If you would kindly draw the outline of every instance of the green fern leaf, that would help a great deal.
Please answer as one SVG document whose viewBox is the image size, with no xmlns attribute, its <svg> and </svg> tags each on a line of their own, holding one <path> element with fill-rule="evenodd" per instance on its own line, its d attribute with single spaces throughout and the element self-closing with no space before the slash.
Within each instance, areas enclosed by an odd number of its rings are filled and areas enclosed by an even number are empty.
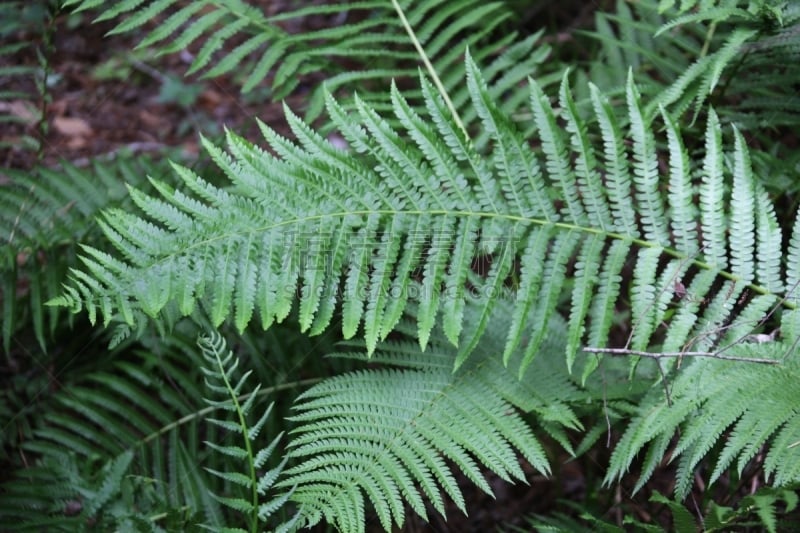
<svg viewBox="0 0 800 533">
<path fill-rule="evenodd" d="M 637 202 L 643 206 L 642 215 L 642 222 L 645 237 L 648 241 L 657 243 L 663 246 L 667 246 L 669 242 L 665 221 L 663 204 L 661 197 L 658 193 L 658 162 L 656 153 L 654 136 L 647 126 L 646 120 L 640 107 L 638 89 L 634 86 L 632 73 L 629 72 L 626 90 L 626 97 L 631 125 L 633 145 L 633 180 Z"/>
<path fill-rule="evenodd" d="M 614 115 L 611 107 L 601 95 L 596 86 L 592 84 L 590 88 L 594 110 L 601 130 L 604 147 L 604 159 L 606 171 L 609 175 L 606 185 L 609 189 L 609 201 L 616 226 L 622 228 L 625 234 L 632 236 L 637 234 L 633 213 L 629 208 L 630 202 L 630 178 L 620 126 Z"/>
<path fill-rule="evenodd" d="M 514 405 L 545 413 L 551 404 L 545 391 L 552 387 L 553 400 L 569 387 L 564 369 L 558 362 L 563 349 L 563 324 L 558 320 L 551 325 L 552 339 L 545 347 L 536 369 L 531 368 L 515 391 L 508 388 L 509 378 L 514 381 L 522 353 L 517 350 L 508 369 L 494 348 L 506 342 L 493 326 L 507 319 L 511 305 L 498 306 L 486 330 L 494 332 L 483 337 L 479 356 L 470 357 L 455 373 L 452 369 L 458 354 L 441 328 L 433 331 L 426 354 L 420 354 L 413 341 L 383 341 L 370 361 L 395 368 L 359 371 L 326 380 L 305 393 L 297 405 L 298 413 L 293 419 L 300 424 L 293 432 L 289 456 L 303 461 L 285 471 L 278 486 L 297 487 L 291 499 L 302 506 L 310 524 L 323 515 L 341 529 L 364 530 L 363 512 L 341 514 L 344 509 L 363 510 L 365 498 L 374 506 L 384 529 L 404 524 L 403 500 L 424 518 L 424 498 L 444 514 L 443 491 L 463 510 L 464 500 L 444 457 L 450 459 L 467 477 L 489 493 L 490 489 L 481 473 L 476 460 L 507 480 L 525 478 L 515 456 L 522 453 L 538 470 L 549 471 L 544 451 L 514 410 Z M 469 322 L 481 320 L 482 311 L 474 306 L 466 307 Z M 399 329 L 414 334 L 414 322 L 404 321 Z M 346 353 L 347 358 L 367 359 L 362 343 L 361 353 Z M 562 419 L 576 421 L 566 406 Z"/>
<path fill-rule="evenodd" d="M 596 236 L 594 238 L 586 240 L 578 256 L 575 266 L 575 283 L 572 289 L 572 312 L 569 319 L 569 335 L 567 343 L 567 367 L 571 370 L 585 333 L 586 316 L 591 305 L 593 290 L 598 278 L 598 271 L 600 267 L 600 255 L 603 250 L 603 240 Z"/>
<path fill-rule="evenodd" d="M 265 448 L 255 452 L 254 445 L 257 437 L 270 415 L 274 404 L 270 405 L 253 425 L 249 425 L 246 418 L 253 407 L 258 396 L 259 386 L 252 390 L 246 400 L 240 401 L 250 371 L 244 373 L 233 385 L 232 381 L 238 365 L 238 359 L 230 352 L 224 356 L 225 340 L 218 334 L 200 339 L 198 343 L 208 366 L 201 369 L 205 375 L 206 386 L 224 400 L 204 400 L 213 407 L 222 408 L 233 413 L 236 418 L 234 422 L 209 418 L 207 421 L 227 431 L 240 434 L 245 446 L 221 446 L 209 441 L 205 443 L 213 450 L 224 455 L 235 458 L 246 464 L 242 471 L 223 471 L 206 467 L 206 471 L 230 484 L 244 488 L 241 496 L 227 496 L 211 495 L 220 503 L 243 514 L 250 532 L 258 531 L 258 522 L 265 519 L 287 500 L 283 495 L 271 501 L 263 504 L 259 500 L 274 483 L 282 469 L 286 459 L 277 467 L 260 477 L 255 470 L 262 467 L 277 446 L 280 434 Z"/>
<path fill-rule="evenodd" d="M 665 451 L 662 443 L 680 428 L 681 438 L 671 454 L 679 459 L 679 474 L 675 491 L 678 498 L 684 498 L 691 487 L 695 469 L 701 460 L 706 459 L 725 431 L 729 431 L 725 444 L 717 459 L 709 481 L 715 482 L 736 459 L 739 473 L 764 445 L 769 449 L 765 466 L 769 474 L 779 473 L 772 482 L 778 486 L 797 482 L 800 471 L 796 467 L 798 450 L 788 442 L 798 431 L 798 417 L 790 398 L 797 394 L 796 379 L 797 363 L 787 358 L 779 365 L 752 365 L 743 373 L 740 367 L 749 363 L 703 359 L 696 359 L 675 376 L 671 384 L 671 405 L 665 402 L 662 391 L 653 391 L 631 423 L 613 454 L 607 482 L 622 474 L 629 466 L 634 455 L 650 443 L 648 454 L 662 458 Z M 798 311 L 786 312 L 782 325 L 789 337 L 764 344 L 742 343 L 741 337 L 728 351 L 731 356 L 744 355 L 761 357 L 766 361 L 784 358 L 794 344 L 792 324 Z M 636 487 L 642 487 L 647 477 L 641 479 Z"/>
<path fill-rule="evenodd" d="M 662 106 L 661 111 L 667 130 L 670 158 L 669 204 L 671 208 L 670 215 L 672 233 L 676 242 L 676 247 L 689 257 L 696 252 L 697 241 L 691 237 L 696 231 L 695 221 L 696 215 L 693 200 L 694 193 L 691 181 L 691 168 L 687 151 L 678 132 L 677 126 Z"/>
<path fill-rule="evenodd" d="M 585 215 L 584 209 L 578 197 L 578 190 L 571 164 L 568 157 L 567 144 L 563 136 L 561 128 L 557 125 L 553 109 L 538 84 L 531 80 L 531 105 L 534 115 L 534 120 L 538 129 L 546 159 L 546 167 L 549 174 L 559 180 L 558 184 L 566 205 L 564 214 L 568 219 L 579 223 L 583 222 Z"/>
<path fill-rule="evenodd" d="M 583 198 L 587 213 L 592 224 L 606 231 L 606 221 L 611 220 L 607 197 L 602 186 L 602 180 L 598 171 L 594 148 L 589 141 L 586 123 L 581 118 L 568 84 L 568 77 L 565 71 L 559 93 L 559 104 L 566 113 L 567 130 L 571 135 L 571 143 L 573 152 L 578 157 L 575 166 L 578 188 Z"/>
<path fill-rule="evenodd" d="M 755 203 L 752 174 L 752 169 L 743 136 L 735 129 L 736 149 L 734 154 L 733 185 L 731 197 L 731 230 L 737 239 L 735 245 L 731 243 L 730 253 L 732 273 L 747 284 L 754 278 L 755 230 L 755 215 L 752 208 Z"/>
<path fill-rule="evenodd" d="M 632 245 L 639 249 L 632 290 L 634 349 L 645 349 L 655 341 L 656 327 L 675 315 L 679 330 L 667 332 L 672 347 L 696 340 L 696 350 L 706 350 L 741 330 L 733 328 L 727 337 L 703 334 L 731 321 L 731 312 L 742 314 L 738 329 L 751 327 L 783 291 L 779 265 L 781 235 L 772 212 L 755 179 L 743 137 L 735 132 L 731 205 L 721 213 L 717 203 L 723 190 L 720 139 L 709 133 L 702 182 L 697 184 L 676 124 L 665 112 L 671 186 L 666 194 L 660 190 L 654 128 L 644 115 L 635 86 L 629 81 L 626 100 L 633 149 L 627 157 L 618 119 L 595 89 L 592 102 L 615 185 L 602 194 L 590 182 L 601 174 L 584 124 L 565 86 L 560 91 L 571 124 L 569 140 L 556 125 L 555 112 L 539 87 L 532 84 L 531 100 L 546 165 L 539 168 L 524 139 L 487 95 L 488 88 L 474 63 L 467 58 L 468 86 L 474 107 L 493 136 L 493 155 L 486 157 L 463 134 L 430 83 L 422 81 L 431 127 L 394 91 L 395 115 L 411 137 L 410 141 L 361 100 L 351 115 L 329 96 L 328 110 L 355 153 L 335 150 L 290 113 L 289 120 L 300 144 L 294 144 L 263 127 L 276 155 L 269 154 L 228 133 L 231 156 L 205 142 L 213 158 L 235 186 L 230 191 L 214 187 L 184 168 L 176 170 L 196 200 L 157 184 L 167 194 L 158 200 L 133 193 L 149 220 L 118 212 L 107 215 L 103 229 L 128 260 L 112 259 L 90 251 L 85 263 L 90 275 L 75 271 L 75 287 L 58 302 L 110 320 L 124 307 L 126 321 L 134 318 L 137 307 L 154 318 L 175 301 L 182 313 L 191 312 L 199 302 L 216 325 L 230 318 L 242 330 L 257 311 L 265 327 L 286 317 L 298 299 L 302 327 L 320 331 L 330 322 L 338 298 L 345 338 L 353 337 L 362 326 L 369 352 L 388 335 L 409 303 L 416 303 L 417 337 L 423 350 L 437 322 L 445 324 L 448 338 L 461 349 L 456 363 L 461 365 L 479 342 L 498 296 L 508 289 L 516 261 L 523 259 L 505 354 L 506 358 L 521 342 L 532 323 L 521 371 L 532 361 L 547 332 L 542 326 L 556 310 L 565 287 L 567 265 L 579 256 L 584 280 L 597 288 L 594 295 L 580 282 L 574 292 L 567 359 L 571 365 L 581 344 L 605 346 L 616 306 L 622 298 L 620 276 Z M 484 314 L 465 335 L 461 325 L 467 285 L 473 287 Z M 672 302 L 678 286 L 693 266 L 702 272 L 692 280 L 692 297 Z M 551 194 L 562 202 L 562 212 L 537 207 Z M 489 268 L 476 275 L 469 270 L 482 255 L 489 259 Z M 754 302 L 735 311 L 729 303 L 744 294 Z M 693 205 L 694 187 L 699 187 L 700 210 Z M 713 285 L 714 275 L 730 279 L 729 284 Z M 699 224 L 710 230 L 701 236 L 690 230 Z M 697 299 L 709 302 L 698 317 Z M 441 176 L 417 170 L 426 168 L 447 173 Z M 708 132 L 714 131 L 716 118 L 711 115 Z M 633 183 L 634 198 L 624 186 Z M 711 263 L 702 251 L 709 246 Z M 624 158 L 633 158 L 630 172 Z M 760 204 L 760 219 L 752 208 Z"/>
<path fill-rule="evenodd" d="M 212 77 L 238 72 L 236 79 L 245 94 L 263 84 L 270 74 L 271 97 L 279 100 L 291 93 L 303 75 L 310 72 L 328 72 L 328 90 L 375 87 L 384 88 L 386 79 L 414 78 L 417 70 L 414 62 L 429 61 L 429 73 L 437 74 L 460 107 L 469 103 L 466 89 L 459 87 L 463 74 L 461 59 L 465 50 L 471 47 L 478 59 L 492 63 L 493 93 L 501 94 L 535 69 L 546 58 L 548 47 L 537 41 L 542 34 L 519 40 L 512 32 L 499 39 L 486 38 L 498 32 L 514 13 L 505 3 L 464 0 L 457 2 L 404 2 L 400 9 L 408 24 L 402 24 L 396 8 L 386 1 L 348 1 L 335 4 L 301 5 L 269 17 L 260 8 L 239 0 L 222 4 L 206 1 L 183 4 L 175 0 L 118 0 L 101 5 L 95 0 L 74 0 L 64 4 L 75 11 L 103 7 L 98 20 L 117 20 L 111 34 L 139 31 L 146 21 L 156 21 L 138 44 L 138 49 L 151 48 L 158 54 L 179 52 L 197 41 L 202 43 L 187 72 Z M 290 30 L 296 22 L 310 19 L 338 21 L 328 26 L 295 33 Z M 324 106 L 324 92 L 319 88 L 310 96 L 307 112 L 310 119 L 318 116 Z M 370 102 L 387 102 L 386 92 L 380 90 L 363 95 Z M 508 110 L 519 108 L 521 100 L 508 101 Z M 222 47 L 235 40 L 236 45 Z"/>
</svg>

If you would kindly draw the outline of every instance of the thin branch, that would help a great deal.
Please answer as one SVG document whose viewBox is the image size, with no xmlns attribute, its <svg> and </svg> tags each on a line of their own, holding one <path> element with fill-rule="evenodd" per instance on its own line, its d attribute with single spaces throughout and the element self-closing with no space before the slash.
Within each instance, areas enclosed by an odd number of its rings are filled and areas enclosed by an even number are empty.
<svg viewBox="0 0 800 533">
<path fill-rule="evenodd" d="M 731 361 L 776 365 L 781 363 L 781 361 L 772 359 L 729 356 L 723 355 L 717 352 L 688 351 L 676 352 L 664 352 L 662 353 L 633 350 L 622 348 L 598 348 L 584 347 L 583 351 L 588 353 L 603 354 L 614 356 L 637 356 L 649 358 L 657 360 L 668 358 L 697 357 L 703 357 Z"/>
</svg>

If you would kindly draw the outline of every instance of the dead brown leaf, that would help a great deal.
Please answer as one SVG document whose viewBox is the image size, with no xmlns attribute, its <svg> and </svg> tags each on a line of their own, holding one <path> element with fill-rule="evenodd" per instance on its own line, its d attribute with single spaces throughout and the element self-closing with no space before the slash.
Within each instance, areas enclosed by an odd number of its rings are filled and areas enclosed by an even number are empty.
<svg viewBox="0 0 800 533">
<path fill-rule="evenodd" d="M 145 110 L 141 110 L 139 113 L 139 118 L 143 124 L 148 128 L 153 129 L 160 129 L 163 125 L 165 119 L 163 117 Z"/>
<path fill-rule="evenodd" d="M 73 137 L 84 137 L 92 135 L 93 131 L 88 122 L 81 118 L 73 117 L 57 117 L 53 119 L 53 126 L 62 135 Z"/>
</svg>

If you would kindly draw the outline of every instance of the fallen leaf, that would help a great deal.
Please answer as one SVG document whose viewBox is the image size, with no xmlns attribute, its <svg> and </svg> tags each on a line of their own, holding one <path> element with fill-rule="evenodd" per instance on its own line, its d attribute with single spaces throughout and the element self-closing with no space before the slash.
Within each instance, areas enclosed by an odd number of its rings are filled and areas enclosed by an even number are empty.
<svg viewBox="0 0 800 533">
<path fill-rule="evenodd" d="M 223 100 L 223 96 L 218 92 L 212 89 L 205 89 L 199 96 L 199 102 L 201 106 L 211 109 L 217 108 Z"/>
<path fill-rule="evenodd" d="M 161 128 L 165 119 L 162 116 L 151 113 L 146 110 L 141 110 L 139 113 L 139 118 L 144 125 L 151 129 L 157 129 Z"/>
<path fill-rule="evenodd" d="M 71 149 L 75 150 L 83 148 L 87 145 L 86 137 L 80 136 L 74 136 L 67 141 L 66 146 Z"/>
<path fill-rule="evenodd" d="M 77 137 L 88 136 L 93 133 L 91 126 L 84 120 L 80 118 L 70 117 L 57 117 L 53 119 L 53 126 L 59 133 L 66 136 Z"/>
</svg>

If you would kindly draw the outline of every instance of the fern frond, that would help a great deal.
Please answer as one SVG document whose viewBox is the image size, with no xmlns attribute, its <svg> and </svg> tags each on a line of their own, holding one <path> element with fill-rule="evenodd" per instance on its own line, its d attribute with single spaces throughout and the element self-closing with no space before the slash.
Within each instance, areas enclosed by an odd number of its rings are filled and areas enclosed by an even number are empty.
<svg viewBox="0 0 800 533">
<path fill-rule="evenodd" d="M 607 91 L 618 91 L 624 86 L 628 70 L 632 70 L 641 91 L 650 100 L 644 111 L 651 118 L 662 104 L 675 117 L 694 107 L 694 117 L 703 116 L 705 102 L 713 103 L 721 117 L 743 129 L 753 130 L 765 127 L 764 114 L 776 102 L 787 102 L 774 117 L 775 121 L 796 124 L 799 116 L 791 103 L 795 97 L 787 83 L 795 83 L 800 77 L 798 67 L 798 9 L 793 2 L 774 3 L 748 0 L 725 2 L 700 2 L 701 8 L 695 9 L 697 2 L 687 2 L 676 8 L 662 4 L 658 11 L 652 3 L 618 2 L 614 13 L 597 11 L 594 31 L 585 33 L 601 44 L 600 61 L 592 61 L 590 76 L 593 82 Z"/>
<path fill-rule="evenodd" d="M 517 349 L 506 368 L 499 351 L 506 341 L 496 326 L 507 320 L 512 308 L 509 304 L 496 307 L 489 325 L 473 357 L 455 372 L 451 371 L 458 353 L 440 327 L 432 333 L 427 353 L 420 353 L 413 339 L 380 343 L 374 355 L 368 357 L 363 343 L 350 343 L 354 350 L 338 355 L 379 364 L 384 368 L 359 371 L 327 379 L 302 395 L 295 407 L 299 413 L 292 418 L 300 424 L 292 433 L 288 455 L 301 463 L 286 470 L 278 486 L 297 487 L 291 499 L 301 505 L 309 525 L 324 517 L 341 530 L 364 531 L 365 500 L 373 505 L 384 529 L 403 526 L 405 502 L 422 517 L 426 517 L 426 500 L 443 515 L 445 494 L 465 513 L 465 501 L 447 459 L 480 488 L 492 493 L 481 472 L 480 464 L 508 481 L 526 479 L 515 456 L 522 455 L 540 472 L 550 471 L 544 450 L 515 409 L 527 410 L 558 425 L 581 427 L 573 412 L 564 402 L 581 398 L 581 392 L 570 382 L 560 359 L 563 350 L 564 322 L 556 318 L 548 328 L 550 334 L 537 361 L 518 383 L 516 379 L 522 353 Z M 480 319 L 482 310 L 470 304 L 465 311 L 469 325 Z M 416 324 L 407 318 L 398 325 L 401 332 L 415 336 Z"/>
<path fill-rule="evenodd" d="M 487 73 L 494 96 L 498 96 L 535 71 L 548 55 L 549 47 L 539 41 L 539 35 L 524 39 L 502 29 L 514 13 L 504 2 L 482 2 L 478 0 L 460 0 L 452 2 L 405 0 L 394 5 L 388 1 L 362 0 L 321 4 L 313 2 L 299 2 L 289 11 L 273 14 L 243 0 L 222 3 L 209 0 L 187 3 L 171 0 L 117 0 L 100 5 L 94 0 L 68 0 L 64 5 L 78 11 L 101 7 L 98 20 L 116 20 L 112 34 L 144 29 L 145 35 L 138 46 L 154 49 L 160 54 L 197 48 L 187 74 L 201 72 L 205 78 L 233 74 L 245 94 L 269 80 L 272 99 L 279 100 L 290 94 L 307 73 L 326 72 L 326 90 L 336 93 L 359 89 L 365 99 L 376 104 L 387 104 L 386 90 L 388 80 L 413 80 L 422 62 L 442 81 L 441 92 L 451 95 L 456 107 L 462 109 L 469 100 L 468 92 L 459 84 L 463 77 L 462 55 L 467 48 L 492 67 Z M 310 97 L 306 114 L 309 119 L 317 117 L 324 109 L 324 90 L 318 86 Z M 297 32 L 293 27 L 314 17 L 327 25 Z M 518 107 L 521 101 L 508 101 L 509 110 Z M 475 115 L 468 114 L 464 119 L 471 120 Z"/>
<path fill-rule="evenodd" d="M 47 301 L 57 296 L 70 268 L 76 266 L 77 242 L 96 243 L 101 234 L 95 218 L 102 209 L 127 206 L 129 202 L 124 184 L 141 187 L 146 185 L 144 175 L 164 175 L 166 166 L 140 156 L 119 158 L 112 162 L 95 161 L 91 167 L 80 168 L 63 161 L 58 169 L 41 167 L 29 172 L 11 169 L 3 170 L 11 182 L 0 188 L 0 270 L 3 279 L 1 291 L 4 308 L 2 326 L 4 348 L 8 350 L 12 335 L 27 324 L 31 324 L 41 349 L 47 350 L 47 340 L 64 321 L 59 309 L 45 306 Z M 18 288 L 27 284 L 28 289 L 20 294 Z"/>
<path fill-rule="evenodd" d="M 216 189 L 187 169 L 175 167 L 195 199 L 169 192 L 160 199 L 136 193 L 133 198 L 150 219 L 109 212 L 102 226 L 125 260 L 91 252 L 84 259 L 89 275 L 74 273 L 73 288 L 56 303 L 100 314 L 106 323 L 113 319 L 137 320 L 123 308 L 139 309 L 154 317 L 175 306 L 185 315 L 199 303 L 217 326 L 231 316 L 240 330 L 256 312 L 265 326 L 284 318 L 299 293 L 303 327 L 327 325 L 334 300 L 343 312 L 343 334 L 349 339 L 363 326 L 370 348 L 389 333 L 409 301 L 417 300 L 418 338 L 423 349 L 438 316 L 461 349 L 460 365 L 485 331 L 485 318 L 471 332 L 458 327 L 466 293 L 445 294 L 442 289 L 468 283 L 486 318 L 506 290 L 516 299 L 505 356 L 524 341 L 521 332 L 533 325 L 521 370 L 532 360 L 547 330 L 541 327 L 556 310 L 571 260 L 582 257 L 581 272 L 600 272 L 595 296 L 573 299 L 569 361 L 581 344 L 606 345 L 611 319 L 623 296 L 620 275 L 631 248 L 639 249 L 642 262 L 634 278 L 636 346 L 644 349 L 659 340 L 655 325 L 680 317 L 680 332 L 670 331 L 670 344 L 709 351 L 722 336 L 708 334 L 737 319 L 733 301 L 764 295 L 744 316 L 743 328 L 754 328 L 758 313 L 781 301 L 783 285 L 778 266 L 780 229 L 752 171 L 746 146 L 738 134 L 731 154 L 733 165 L 720 173 L 720 145 L 716 134 L 709 134 L 703 181 L 697 184 L 676 124 L 668 117 L 667 152 L 671 165 L 669 194 L 661 191 L 654 123 L 645 116 L 635 84 L 628 82 L 626 105 L 630 150 L 621 147 L 622 125 L 596 90 L 593 102 L 604 147 L 604 163 L 591 156 L 585 124 L 573 110 L 567 134 L 557 127 L 553 108 L 537 84 L 530 85 L 536 140 L 541 144 L 547 164 L 539 166 L 536 153 L 526 152 L 526 140 L 493 102 L 475 64 L 467 58 L 468 90 L 490 137 L 492 152 L 484 156 L 462 133 L 429 83 L 422 79 L 430 126 L 426 127 L 396 91 L 395 114 L 408 136 L 361 101 L 350 115 L 329 96 L 330 115 L 355 152 L 333 150 L 290 115 L 301 145 L 295 145 L 263 127 L 276 155 L 269 154 L 228 132 L 229 155 L 205 142 L 213 158 L 235 185 L 231 190 Z M 732 198 L 719 217 L 720 176 L 733 176 Z M 469 275 L 470 264 L 482 254 L 491 255 L 491 267 L 477 276 Z M 604 174 L 607 163 L 615 184 L 602 194 L 591 181 Z M 675 289 L 684 278 L 698 292 L 674 302 Z M 508 285 L 515 261 L 521 259 L 517 287 Z M 563 209 L 540 208 L 547 196 L 558 199 Z M 399 294 L 380 294 L 393 286 L 406 289 Z M 690 231 L 700 225 L 710 228 L 708 235 Z M 699 191 L 699 209 L 691 200 L 695 186 Z M 568 108 L 573 105 L 564 87 L 561 96 Z M 419 292 L 412 282 L 414 270 L 419 273 Z M 324 322 L 317 322 L 317 310 L 325 308 Z M 605 212 L 617 214 L 601 222 L 598 217 Z M 713 285 L 714 278 L 728 279 L 727 284 Z M 633 203 L 625 184 L 633 184 Z M 711 302 L 699 311 L 697 301 Z"/>
<path fill-rule="evenodd" d="M 713 450 L 722 446 L 709 480 L 712 484 L 735 462 L 739 474 L 764 446 L 768 449 L 765 470 L 774 486 L 784 486 L 800 481 L 800 470 L 796 466 L 800 460 L 800 451 L 790 441 L 800 433 L 800 422 L 794 400 L 800 393 L 797 384 L 798 364 L 794 357 L 797 311 L 785 312 L 782 327 L 782 338 L 761 345 L 749 340 L 731 346 L 727 352 L 731 355 L 746 355 L 781 361 L 780 365 L 749 365 L 745 371 L 734 362 L 696 359 L 672 378 L 669 384 L 671 403 L 664 399 L 662 390 L 653 390 L 639 408 L 639 414 L 633 418 L 613 454 L 606 482 L 620 477 L 628 468 L 636 454 L 646 448 L 651 450 L 663 437 L 670 438 L 680 428 L 680 438 L 671 458 L 679 460 L 678 477 L 675 493 L 677 498 L 683 499 L 691 487 L 695 469 Z M 647 477 L 639 480 L 637 487 L 642 487 Z M 661 449 L 655 456 L 663 457 L 665 449 Z"/>
<path fill-rule="evenodd" d="M 14 524 L 14 531 L 85 531 L 88 523 L 106 529 L 120 528 L 130 531 L 154 532 L 162 530 L 152 517 L 163 503 L 158 501 L 144 478 L 131 475 L 134 454 L 129 451 L 101 462 L 95 458 L 91 461 L 79 461 L 74 455 L 66 453 L 48 457 L 34 467 L 25 470 L 25 474 L 4 485 L 4 497 L 0 502 L 0 517 L 5 525 Z M 175 520 L 174 524 L 190 527 L 196 525 L 189 519 L 184 521 Z M 41 493 L 46 491 L 48 495 L 47 503 L 43 505 Z"/>
<path fill-rule="evenodd" d="M 244 515 L 250 532 L 259 531 L 259 521 L 265 520 L 291 496 L 292 492 L 271 501 L 261 502 L 262 497 L 280 474 L 289 458 L 285 456 L 279 464 L 260 478 L 257 469 L 262 469 L 283 435 L 278 435 L 266 447 L 256 450 L 254 446 L 257 437 L 270 415 L 274 404 L 270 404 L 260 417 L 250 426 L 247 418 L 258 396 L 260 385 L 249 391 L 245 402 L 239 401 L 251 371 L 246 372 L 233 384 L 239 361 L 231 351 L 225 353 L 226 343 L 219 333 L 201 338 L 198 344 L 205 360 L 206 366 L 202 368 L 207 388 L 220 400 L 205 399 L 210 406 L 230 412 L 235 418 L 234 422 L 209 417 L 209 422 L 229 432 L 238 433 L 244 445 L 222 446 L 210 441 L 204 441 L 212 450 L 236 460 L 234 464 L 244 463 L 242 470 L 222 471 L 206 467 L 208 472 L 230 484 L 244 489 L 244 496 L 232 497 L 214 496 L 216 500 Z M 246 531 L 243 529 L 227 528 L 226 531 Z"/>
</svg>

